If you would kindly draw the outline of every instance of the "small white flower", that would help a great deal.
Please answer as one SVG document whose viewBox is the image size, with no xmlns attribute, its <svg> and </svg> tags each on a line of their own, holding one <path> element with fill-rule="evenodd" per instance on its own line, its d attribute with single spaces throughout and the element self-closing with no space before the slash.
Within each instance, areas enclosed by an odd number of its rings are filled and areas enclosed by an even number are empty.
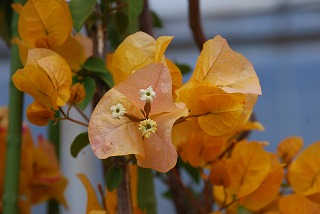
<svg viewBox="0 0 320 214">
<path fill-rule="evenodd" d="M 141 121 L 139 125 L 139 129 L 144 137 L 149 138 L 151 134 L 156 132 L 157 130 L 157 123 L 154 121 L 150 119 L 146 119 L 142 121 Z"/>
<path fill-rule="evenodd" d="M 122 104 L 118 103 L 119 104 L 110 107 L 111 113 L 113 118 L 115 119 L 119 119 L 126 113 L 126 109 L 124 108 Z"/>
<path fill-rule="evenodd" d="M 152 102 L 156 96 L 155 90 L 154 92 L 153 89 L 150 85 L 147 89 L 140 89 L 140 99 L 143 101 L 148 102 Z"/>
</svg>

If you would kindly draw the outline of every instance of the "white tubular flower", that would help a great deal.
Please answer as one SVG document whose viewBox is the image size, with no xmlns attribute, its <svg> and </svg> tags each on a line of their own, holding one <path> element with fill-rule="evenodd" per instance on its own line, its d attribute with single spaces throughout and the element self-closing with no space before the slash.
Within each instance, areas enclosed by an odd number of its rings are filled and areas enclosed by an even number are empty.
<svg viewBox="0 0 320 214">
<path fill-rule="evenodd" d="M 142 121 L 141 121 L 139 125 L 139 129 L 144 137 L 149 138 L 151 134 L 156 132 L 157 128 L 157 123 L 154 121 L 150 119 L 146 119 Z"/>
<path fill-rule="evenodd" d="M 147 89 L 140 89 L 140 99 L 143 101 L 148 102 L 152 102 L 156 96 L 155 90 L 154 92 L 153 89 L 150 85 Z"/>
<path fill-rule="evenodd" d="M 124 108 L 122 104 L 118 103 L 119 104 L 110 107 L 111 113 L 113 118 L 116 119 L 121 119 L 122 116 L 126 113 L 126 109 Z"/>
</svg>

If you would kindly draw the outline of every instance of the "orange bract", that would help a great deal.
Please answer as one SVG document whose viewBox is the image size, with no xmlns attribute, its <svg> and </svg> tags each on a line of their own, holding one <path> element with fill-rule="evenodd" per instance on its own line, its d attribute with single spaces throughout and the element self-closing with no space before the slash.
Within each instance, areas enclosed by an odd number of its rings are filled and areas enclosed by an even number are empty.
<svg viewBox="0 0 320 214">
<path fill-rule="evenodd" d="M 256 211 L 257 211 L 269 204 L 277 197 L 284 175 L 284 170 L 282 165 L 280 164 L 275 155 L 271 154 L 270 155 L 270 156 L 272 160 L 271 164 L 271 168 L 267 175 L 259 187 L 253 192 L 242 199 L 240 200 L 240 204 L 241 204 L 251 210 Z"/>
<path fill-rule="evenodd" d="M 40 125 L 45 125 L 48 119 L 52 119 L 53 115 L 52 110 L 57 110 L 59 106 L 65 105 L 70 96 L 70 89 L 72 81 L 71 70 L 65 60 L 53 51 L 46 49 L 31 49 L 29 53 L 27 62 L 24 68 L 16 71 L 12 78 L 15 85 L 18 89 L 31 95 L 36 102 L 29 107 L 27 113 L 29 120 L 35 124 Z"/>
<path fill-rule="evenodd" d="M 319 156 L 320 150 L 320 142 L 317 142 L 307 147 L 304 151 L 300 153 L 296 159 L 292 162 L 288 169 L 288 179 L 290 184 L 294 190 L 297 194 L 310 195 L 320 192 L 320 160 Z"/>
<path fill-rule="evenodd" d="M 310 200 L 303 196 L 293 194 L 295 195 L 290 195 L 284 196 L 280 199 L 279 204 L 279 208 L 282 214 L 297 214 L 295 213 L 304 214 L 320 214 L 320 205 L 316 203 L 311 202 Z"/>
<path fill-rule="evenodd" d="M 251 193 L 257 189 L 262 183 L 265 178 L 269 172 L 271 168 L 271 158 L 269 154 L 263 150 L 262 145 L 256 142 L 249 143 L 245 142 L 239 142 L 235 147 L 232 153 L 231 157 L 227 162 L 227 166 L 231 180 L 230 187 L 231 192 L 237 196 L 237 198 L 241 198 Z"/>
<path fill-rule="evenodd" d="M 277 154 L 279 158 L 281 158 L 282 161 L 287 164 L 290 164 L 292 160 L 298 153 L 302 148 L 303 146 L 303 139 L 300 137 L 295 136 L 293 137 L 289 137 L 280 142 L 277 148 Z"/>
<path fill-rule="evenodd" d="M 77 174 L 77 176 L 81 181 L 85 188 L 87 193 L 87 204 L 86 213 L 92 213 L 89 211 L 103 211 L 103 209 L 100 204 L 94 188 L 93 187 L 85 174 Z"/>
<path fill-rule="evenodd" d="M 172 94 L 170 73 L 164 65 L 155 63 L 147 66 L 137 71 L 126 80 L 116 86 L 105 94 L 96 107 L 92 114 L 89 125 L 89 139 L 95 155 L 102 159 L 112 156 L 132 154 L 136 155 L 139 167 L 152 168 L 161 172 L 166 172 L 176 165 L 177 157 L 177 153 L 171 141 L 171 130 L 174 122 L 179 118 L 188 114 L 187 109 L 177 107 L 173 101 Z M 152 103 L 149 118 L 156 122 L 158 130 L 149 137 L 143 137 L 139 128 L 139 122 L 146 118 L 141 112 L 144 108 L 145 102 L 140 99 L 139 90 L 148 88 L 150 85 L 156 93 L 156 98 Z M 130 117 L 123 116 L 121 119 L 114 119 L 109 108 L 119 103 L 121 103 Z M 132 117 L 136 118 L 133 121 Z"/>
<path fill-rule="evenodd" d="M 172 77 L 173 81 L 173 91 L 182 85 L 182 76 L 180 70 L 170 61 L 165 58 L 164 53 L 167 48 L 173 37 L 169 36 L 162 36 L 156 39 L 147 34 L 143 32 L 137 32 L 127 37 L 118 47 L 112 55 L 107 55 L 107 64 L 109 69 L 113 76 L 115 84 L 119 83 L 125 80 L 130 75 L 139 69 L 151 63 L 161 63 L 165 64 L 168 68 Z"/>
<path fill-rule="evenodd" d="M 42 0 L 28 0 L 21 11 L 18 24 L 18 28 L 19 34 L 22 40 L 28 44 L 34 44 L 41 41 L 46 42 L 47 46 L 52 48 L 56 46 L 60 45 L 66 40 L 70 33 L 72 29 L 72 21 L 71 16 L 69 10 L 65 1 L 61 0 L 50 1 L 50 2 Z"/>
<path fill-rule="evenodd" d="M 57 159 L 55 155 L 55 151 L 53 145 L 45 140 L 41 137 L 38 138 L 38 145 L 36 148 L 34 145 L 31 133 L 29 127 L 23 124 L 22 131 L 21 158 L 20 169 L 19 192 L 19 210 L 24 213 L 30 213 L 31 205 L 40 203 L 52 198 L 56 200 L 67 208 L 67 203 L 63 195 L 63 192 L 67 185 L 67 181 L 60 172 Z M 0 112 L 0 185 L 0 199 L 2 199 L 3 187 L 4 183 L 3 183 L 5 164 L 6 148 L 6 144 L 5 140 L 7 132 L 7 127 L 2 125 L 2 119 L 7 117 L 6 112 L 4 115 L 1 107 Z"/>
<path fill-rule="evenodd" d="M 261 95 L 261 90 L 258 78 L 251 63 L 242 55 L 233 51 L 228 45 L 226 40 L 220 36 L 217 36 L 212 39 L 207 41 L 204 45 L 197 62 L 195 70 L 191 77 L 190 81 L 194 81 L 201 82 L 207 85 L 213 85 L 219 88 L 228 93 L 245 93 Z"/>
<path fill-rule="evenodd" d="M 28 50 L 35 48 L 41 48 L 52 49 L 64 58 L 73 70 L 79 70 L 81 64 L 85 61 L 86 57 L 82 44 L 73 37 L 71 36 L 72 28 L 72 20 L 68 6 L 64 0 L 47 1 L 43 0 L 28 0 L 23 7 L 17 4 L 12 5 L 20 15 L 18 25 L 18 29 L 21 40 L 17 38 L 13 38 L 13 42 L 19 46 L 19 52 L 22 63 L 25 64 L 27 59 Z"/>
<path fill-rule="evenodd" d="M 179 100 L 186 103 L 187 107 L 190 111 L 190 115 L 198 117 L 198 122 L 202 130 L 211 135 L 216 136 L 221 136 L 226 135 L 239 128 L 248 120 L 258 96 L 261 92 L 258 78 L 250 62 L 241 55 L 233 51 L 222 37 L 217 36 L 213 39 L 208 41 L 204 44 L 203 49 L 198 59 L 194 72 L 189 81 L 176 91 Z"/>
</svg>

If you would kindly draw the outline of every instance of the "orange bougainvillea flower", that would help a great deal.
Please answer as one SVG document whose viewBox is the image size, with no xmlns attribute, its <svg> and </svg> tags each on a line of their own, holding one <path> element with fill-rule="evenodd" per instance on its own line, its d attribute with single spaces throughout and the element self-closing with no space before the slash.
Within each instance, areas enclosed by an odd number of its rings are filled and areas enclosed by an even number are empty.
<svg viewBox="0 0 320 214">
<path fill-rule="evenodd" d="M 20 14 L 18 24 L 18 30 L 21 40 L 18 38 L 14 38 L 13 42 L 19 46 L 19 52 L 22 63 L 25 64 L 27 57 L 28 50 L 35 48 L 45 48 L 53 50 L 66 59 L 70 66 L 74 70 L 79 70 L 81 64 L 85 61 L 86 57 L 83 46 L 81 44 L 77 39 L 71 36 L 72 28 L 72 20 L 70 12 L 66 2 L 63 0 L 48 1 L 38 0 L 28 0 L 23 7 L 18 4 L 14 4 L 13 8 Z"/>
<path fill-rule="evenodd" d="M 119 83 L 125 80 L 130 75 L 139 69 L 151 63 L 161 63 L 165 64 L 168 68 L 170 72 L 171 77 L 173 86 L 173 91 L 180 87 L 182 83 L 182 77 L 181 73 L 179 69 L 174 63 L 167 59 L 165 57 L 164 53 L 173 38 L 174 37 L 168 36 L 162 36 L 156 39 L 147 34 L 143 32 L 137 32 L 127 37 L 118 47 L 113 54 L 107 55 L 107 62 L 108 68 L 112 74 L 114 79 L 115 84 Z"/>
<path fill-rule="evenodd" d="M 288 180 L 290 184 L 293 189 L 297 194 L 310 195 L 320 192 L 320 160 L 319 156 L 320 152 L 320 142 L 315 142 L 317 143 L 312 144 L 302 151 L 298 156 L 290 165 L 288 169 Z"/>
<path fill-rule="evenodd" d="M 263 146 L 257 142 L 253 142 L 249 143 L 242 141 L 235 146 L 231 157 L 228 161 L 227 167 L 231 178 L 230 188 L 233 193 L 238 197 L 236 198 L 241 198 L 251 193 L 257 189 L 262 183 L 265 178 L 269 172 L 271 168 L 271 157 L 267 152 L 263 150 Z"/>
<path fill-rule="evenodd" d="M 86 95 L 86 92 L 84 87 L 83 84 L 78 82 L 79 83 L 73 84 L 71 88 L 71 92 L 70 92 L 71 94 L 69 100 L 70 103 L 73 104 L 77 104 L 81 103 L 84 99 Z"/>
<path fill-rule="evenodd" d="M 87 209 L 86 213 L 91 214 L 117 214 L 117 206 L 118 202 L 117 193 L 117 188 L 111 192 L 106 188 L 106 190 L 103 202 L 104 202 L 104 206 L 102 207 L 99 202 L 99 200 L 96 194 L 95 188 L 94 188 L 85 174 L 77 174 L 78 178 L 79 178 L 86 189 L 87 195 Z M 138 178 L 137 165 L 129 164 L 130 178 L 130 187 L 132 211 L 133 214 L 142 214 L 147 212 L 142 212 L 138 205 Z"/>
<path fill-rule="evenodd" d="M 184 162 L 188 162 L 195 167 L 204 166 L 213 161 L 217 159 L 220 154 L 225 150 L 227 146 L 227 142 L 228 138 L 220 137 L 216 137 L 209 135 L 201 130 L 198 124 L 196 119 L 191 118 L 186 121 L 176 125 L 173 129 L 173 140 L 179 154 Z M 189 130 L 187 134 L 186 130 Z"/>
<path fill-rule="evenodd" d="M 289 195 L 281 197 L 279 201 L 279 209 L 281 212 L 281 214 L 298 214 L 296 213 L 303 214 L 320 214 L 320 205 L 316 203 L 314 203 L 305 197 L 300 195 L 294 194 L 293 195 Z"/>
<path fill-rule="evenodd" d="M 171 140 L 171 132 L 174 122 L 179 118 L 189 114 L 182 104 L 175 104 L 172 97 L 172 86 L 170 74 L 168 68 L 162 64 L 154 63 L 140 69 L 130 76 L 123 82 L 117 85 L 105 94 L 96 107 L 92 114 L 89 125 L 89 138 L 93 151 L 98 158 L 103 159 L 112 156 L 134 154 L 136 155 L 138 165 L 145 168 L 152 168 L 161 172 L 166 172 L 175 166 L 177 159 L 177 152 Z"/>
<path fill-rule="evenodd" d="M 196 167 L 210 165 L 214 162 L 218 160 L 219 156 L 230 146 L 235 139 L 237 139 L 242 132 L 256 130 L 263 130 L 263 126 L 259 123 L 255 121 L 256 122 L 249 121 L 243 125 L 240 129 L 237 129 L 227 135 L 221 136 L 213 136 L 208 134 L 201 129 L 198 123 L 197 118 L 189 118 L 182 122 L 175 125 L 173 129 L 172 136 L 173 142 L 177 149 L 179 154 L 184 162 L 189 162 L 192 166 Z M 188 130 L 188 133 L 185 131 Z"/>
<path fill-rule="evenodd" d="M 38 139 L 38 147 L 32 147 L 26 148 L 27 156 L 29 157 L 24 160 L 28 162 L 24 164 L 26 172 L 26 176 L 30 178 L 28 184 L 26 195 L 32 204 L 37 204 L 52 198 L 56 200 L 60 203 L 67 209 L 67 203 L 64 197 L 63 192 L 67 185 L 67 180 L 60 172 L 56 156 L 55 149 L 53 145 L 40 136 Z"/>
<path fill-rule="evenodd" d="M 72 79 L 71 71 L 64 59 L 53 51 L 48 49 L 39 49 L 41 48 L 29 50 L 28 59 L 24 68 L 17 70 L 12 79 L 16 87 L 20 90 L 29 94 L 34 98 L 35 102 L 28 107 L 27 112 L 27 116 L 30 121 L 31 122 L 37 125 L 46 125 L 49 119 L 52 119 L 54 112 L 51 110 L 58 110 L 58 107 L 66 104 L 70 96 L 70 90 Z"/>
<path fill-rule="evenodd" d="M 214 186 L 214 195 L 218 203 L 221 204 L 225 201 L 224 205 L 233 202 L 237 205 L 243 206 L 252 211 L 257 212 L 264 208 L 275 200 L 278 194 L 279 189 L 284 176 L 284 171 L 283 167 L 277 159 L 275 155 L 267 152 L 263 150 L 263 144 L 256 142 L 249 143 L 242 141 L 235 146 L 230 158 L 224 159 L 220 162 L 218 166 L 213 165 L 213 170 L 219 171 L 225 173 L 222 175 L 210 175 L 210 177 L 217 185 L 221 182 L 220 186 Z"/>
<path fill-rule="evenodd" d="M 194 72 L 189 81 L 180 88 L 177 92 L 180 101 L 186 103 L 187 107 L 190 111 L 190 115 L 197 116 L 200 127 L 207 133 L 211 135 L 218 136 L 225 135 L 240 127 L 248 120 L 258 95 L 262 94 L 258 78 L 251 64 L 246 58 L 232 50 L 228 45 L 225 39 L 217 35 L 215 38 L 210 40 L 205 43 L 198 59 Z"/>
<path fill-rule="evenodd" d="M 292 136 L 294 137 L 289 137 L 280 142 L 277 148 L 277 155 L 282 161 L 288 165 L 290 164 L 292 160 L 298 153 L 302 148 L 303 146 L 303 140 L 302 138 L 297 136 Z"/>
<path fill-rule="evenodd" d="M 60 172 L 56 155 L 53 145 L 40 136 L 38 139 L 38 146 L 34 147 L 33 139 L 29 127 L 24 124 L 22 128 L 22 136 L 21 155 L 19 187 L 19 210 L 26 211 L 22 213 L 29 213 L 32 204 L 37 204 L 52 198 L 56 200 L 66 207 L 68 206 L 63 195 L 63 192 L 68 182 Z M 7 131 L 6 119 L 7 117 L 7 112 L 6 108 L 0 108 L 0 199 L 2 199 L 3 192 L 5 163 L 6 149 L 6 142 L 5 142 Z"/>
</svg>

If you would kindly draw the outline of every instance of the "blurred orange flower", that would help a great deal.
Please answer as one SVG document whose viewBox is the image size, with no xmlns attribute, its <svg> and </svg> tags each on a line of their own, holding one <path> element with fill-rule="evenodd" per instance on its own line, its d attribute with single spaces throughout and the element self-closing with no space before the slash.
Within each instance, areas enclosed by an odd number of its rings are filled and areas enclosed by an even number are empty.
<svg viewBox="0 0 320 214">
<path fill-rule="evenodd" d="M 67 207 L 67 203 L 63 195 L 64 190 L 67 184 L 67 181 L 60 171 L 57 160 L 55 150 L 52 144 L 48 142 L 42 137 L 38 137 L 38 147 L 34 146 L 32 135 L 28 126 L 24 125 L 23 127 L 21 153 L 19 195 L 19 209 L 25 211 L 24 213 L 30 213 L 31 205 L 40 203 L 52 198 L 56 200 L 64 206 Z M 2 107 L 0 109 L 0 201 L 2 201 L 4 182 L 5 162 L 6 152 L 7 116 L 7 112 L 6 108 Z"/>
</svg>

